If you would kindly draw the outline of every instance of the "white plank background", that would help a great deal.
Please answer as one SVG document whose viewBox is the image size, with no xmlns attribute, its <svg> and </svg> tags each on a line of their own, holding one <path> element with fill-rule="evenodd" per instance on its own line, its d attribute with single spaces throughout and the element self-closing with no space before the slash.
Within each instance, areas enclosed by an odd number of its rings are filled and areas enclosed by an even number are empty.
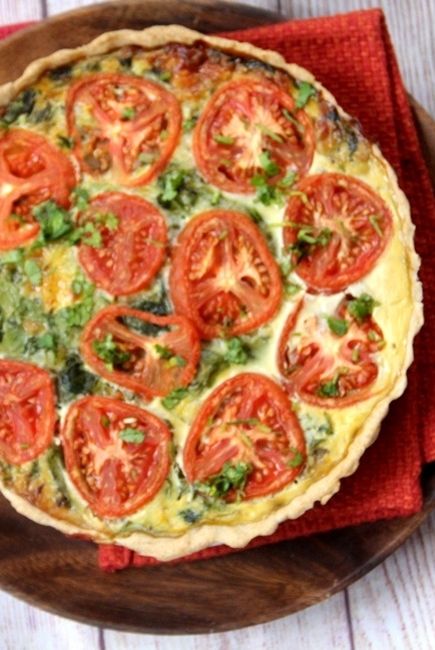
<svg viewBox="0 0 435 650">
<path fill-rule="evenodd" d="M 380 566 L 344 592 L 317 606 L 275 622 L 238 631 L 213 635 L 172 637 L 137 635 L 97 629 L 60 618 L 33 608 L 4 593 L 0 593 L 0 650 L 152 650 L 272 650 L 294 649 L 317 650 L 435 650 L 435 512 L 415 535 L 400 549 Z M 355 9 L 383 6 L 407 86 L 414 96 L 431 114 L 435 116 L 435 0 L 246 0 L 246 3 L 282 11 L 288 16 L 297 18 L 338 13 Z M 86 0 L 0 0 L 0 24 L 36 19 L 90 3 Z"/>
</svg>

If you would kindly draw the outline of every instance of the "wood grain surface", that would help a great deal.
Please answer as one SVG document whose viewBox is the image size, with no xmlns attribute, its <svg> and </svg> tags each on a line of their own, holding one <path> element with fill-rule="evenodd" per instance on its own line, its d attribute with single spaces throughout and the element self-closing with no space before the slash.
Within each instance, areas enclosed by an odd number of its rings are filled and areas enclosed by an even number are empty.
<svg viewBox="0 0 435 650">
<path fill-rule="evenodd" d="M 435 517 L 429 518 L 406 545 L 380 567 L 344 592 L 319 605 L 279 621 L 235 632 L 202 636 L 170 637 L 140 636 L 91 628 L 34 609 L 4 594 L 0 595 L 0 648 L 18 650 L 55 648 L 105 648 L 166 650 L 170 648 L 216 650 L 242 647 L 274 650 L 285 647 L 357 649 L 386 648 L 433 650 L 435 634 L 435 591 L 434 587 L 435 545 Z M 408 86 L 426 107 L 435 112 L 435 81 L 432 25 L 434 21 L 434 3 L 397 1 L 369 2 L 346 0 L 293 1 L 288 0 L 263 2 L 259 0 L 256 5 L 285 11 L 294 17 L 331 13 L 376 5 L 384 5 Z M 32 19 L 88 3 L 71 1 L 0 0 L 0 21 L 7 22 Z M 29 562 L 24 573 L 31 574 L 36 568 Z M 46 588 L 35 582 L 35 593 Z M 230 604 L 235 610 L 239 603 L 232 598 Z M 252 600 L 261 598 L 262 594 L 255 591 Z M 63 565 L 55 568 L 62 573 Z M 70 584 L 67 589 L 77 588 Z M 218 591 L 216 598 L 223 597 Z"/>
</svg>

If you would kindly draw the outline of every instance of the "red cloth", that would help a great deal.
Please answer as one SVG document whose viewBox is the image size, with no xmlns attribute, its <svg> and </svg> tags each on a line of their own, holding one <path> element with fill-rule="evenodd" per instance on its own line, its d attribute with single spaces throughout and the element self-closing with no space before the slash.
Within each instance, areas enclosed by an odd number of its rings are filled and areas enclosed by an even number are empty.
<svg viewBox="0 0 435 650">
<path fill-rule="evenodd" d="M 334 94 L 342 107 L 360 120 L 367 136 L 380 144 L 382 151 L 398 173 L 400 183 L 411 202 L 413 221 L 417 225 L 416 245 L 423 262 L 420 276 L 424 284 L 426 305 L 435 304 L 435 269 L 432 252 L 435 248 L 435 206 L 432 187 L 421 152 L 412 116 L 382 13 L 379 9 L 332 17 L 290 22 L 226 34 L 231 37 L 278 51 L 288 60 L 306 67 Z M 364 455 L 357 473 L 343 481 L 343 488 L 325 507 L 317 506 L 297 520 L 284 522 L 272 536 L 255 538 L 248 548 L 309 534 L 380 519 L 410 515 L 421 509 L 422 499 L 419 479 L 422 463 L 435 460 L 435 353 L 431 354 L 435 331 L 435 313 L 426 308 L 426 326 L 416 339 L 416 362 L 408 373 L 409 384 L 405 395 L 392 405 L 377 441 Z M 111 571 L 129 566 L 140 566 L 157 563 L 155 559 L 142 557 L 122 547 L 103 545 L 98 552 L 101 569 Z M 201 559 L 232 552 L 227 546 L 220 546 L 187 556 L 181 560 Z"/>
</svg>

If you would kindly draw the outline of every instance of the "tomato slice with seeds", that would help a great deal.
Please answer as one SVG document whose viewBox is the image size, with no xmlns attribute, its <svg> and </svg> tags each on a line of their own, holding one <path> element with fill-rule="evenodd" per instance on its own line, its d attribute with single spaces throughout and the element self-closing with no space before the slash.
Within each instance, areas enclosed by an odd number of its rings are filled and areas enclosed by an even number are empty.
<svg viewBox="0 0 435 650">
<path fill-rule="evenodd" d="M 249 468 L 244 487 L 244 498 L 249 499 L 273 493 L 283 488 L 295 479 L 303 469 L 306 458 L 306 447 L 303 433 L 286 394 L 279 385 L 264 375 L 252 373 L 242 373 L 226 381 L 214 390 L 201 407 L 191 428 L 184 449 L 184 468 L 189 481 L 204 483 L 216 476 L 228 465 L 235 467 L 241 463 Z M 231 500 L 234 495 L 228 492 L 227 498 Z"/>
<path fill-rule="evenodd" d="M 368 274 L 388 243 L 392 229 L 392 215 L 386 203 L 367 185 L 354 177 L 333 173 L 325 173 L 307 177 L 298 184 L 295 195 L 289 201 L 286 213 L 286 221 L 287 225 L 284 229 L 284 243 L 289 250 L 298 275 L 307 283 L 310 292 L 334 293 L 339 292 Z"/>
<path fill-rule="evenodd" d="M 9 463 L 20 465 L 34 459 L 44 452 L 52 443 L 56 419 L 55 410 L 55 399 L 53 382 L 49 373 L 32 364 L 8 360 L 0 360 L 0 456 Z"/>
<path fill-rule="evenodd" d="M 303 309 L 304 300 L 300 301 L 294 312 L 289 317 L 281 335 L 278 351 L 278 367 L 284 379 L 285 386 L 290 395 L 297 395 L 306 402 L 326 408 L 333 408 L 347 406 L 368 398 L 373 395 L 372 387 L 378 375 L 377 355 L 385 346 L 382 330 L 369 313 L 357 318 L 351 308 L 365 297 L 357 299 L 348 293 L 339 304 L 329 326 L 326 317 L 306 313 Z"/>
<path fill-rule="evenodd" d="M 65 208 L 69 207 L 69 195 L 76 182 L 74 169 L 69 159 L 52 145 L 43 137 L 25 129 L 10 129 L 0 138 L 0 250 L 8 250 L 25 244 L 36 237 L 40 228 L 32 213 L 32 208 L 42 202 L 50 199 Z"/>
<path fill-rule="evenodd" d="M 246 215 L 235 211 L 211 210 L 197 216 L 189 222 L 181 234 L 174 249 L 170 278 L 171 297 L 176 311 L 191 318 L 204 340 L 220 336 L 232 336 L 249 332 L 261 326 L 275 315 L 282 297 L 282 289 L 280 271 L 260 231 Z"/>
<path fill-rule="evenodd" d="M 150 412 L 116 399 L 94 396 L 83 398 L 73 403 L 68 412 L 61 433 L 67 471 L 72 481 L 93 512 L 100 517 L 111 518 L 122 517 L 135 512 L 154 497 L 163 485 L 169 471 L 171 434 L 166 424 Z"/>
<path fill-rule="evenodd" d="M 84 171 L 96 177 L 110 171 L 112 180 L 125 186 L 134 186 L 147 184 L 166 166 L 178 142 L 181 131 L 181 109 L 174 95 L 157 83 L 139 77 L 123 74 L 103 73 L 89 76 L 76 81 L 69 89 L 67 101 L 67 121 L 69 133 L 74 142 L 74 152 Z"/>
<path fill-rule="evenodd" d="M 220 88 L 212 97 L 206 106 L 195 129 L 193 139 L 193 149 L 198 168 L 207 181 L 224 190 L 239 193 L 253 193 L 252 177 L 264 173 L 261 155 L 267 152 L 272 165 L 277 169 L 269 178 L 272 184 L 282 179 L 291 170 L 301 176 L 308 172 L 313 157 L 315 144 L 311 121 L 303 110 L 296 110 L 293 98 L 276 85 L 266 80 L 244 78 L 232 81 Z"/>
<path fill-rule="evenodd" d="M 87 212 L 80 217 L 82 222 L 93 221 L 101 235 L 101 245 L 97 247 L 82 243 L 79 248 L 79 259 L 87 274 L 97 286 L 116 296 L 128 295 L 139 291 L 149 286 L 164 262 L 167 239 L 167 230 L 164 218 L 157 208 L 140 197 L 116 192 L 108 192 L 96 196 L 90 203 Z M 107 227 L 103 217 L 109 213 L 116 217 L 114 227 Z"/>
<path fill-rule="evenodd" d="M 81 336 L 81 351 L 88 365 L 101 376 L 112 382 L 129 389 L 148 398 L 165 395 L 177 388 L 185 386 L 191 382 L 195 374 L 200 355 L 200 344 L 198 335 L 194 326 L 186 317 L 178 315 L 161 316 L 121 306 L 110 306 L 100 311 L 86 326 Z"/>
</svg>

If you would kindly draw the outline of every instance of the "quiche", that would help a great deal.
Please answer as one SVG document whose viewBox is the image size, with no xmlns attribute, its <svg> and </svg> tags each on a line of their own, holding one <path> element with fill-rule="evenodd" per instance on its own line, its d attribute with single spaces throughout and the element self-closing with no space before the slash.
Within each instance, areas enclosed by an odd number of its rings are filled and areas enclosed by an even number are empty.
<svg viewBox="0 0 435 650">
<path fill-rule="evenodd" d="M 299 517 L 317 502 L 325 503 L 339 488 L 340 480 L 354 471 L 364 450 L 373 442 L 390 403 L 404 391 L 413 338 L 422 324 L 421 290 L 408 203 L 387 160 L 307 70 L 286 63 L 278 54 L 226 39 L 209 37 L 175 25 L 108 33 L 77 49 L 60 51 L 32 63 L 18 80 L 0 87 L 0 490 L 18 511 L 36 522 L 100 542 L 118 544 L 165 561 L 220 543 L 243 548 L 254 536 L 271 534 L 282 520 Z"/>
</svg>

